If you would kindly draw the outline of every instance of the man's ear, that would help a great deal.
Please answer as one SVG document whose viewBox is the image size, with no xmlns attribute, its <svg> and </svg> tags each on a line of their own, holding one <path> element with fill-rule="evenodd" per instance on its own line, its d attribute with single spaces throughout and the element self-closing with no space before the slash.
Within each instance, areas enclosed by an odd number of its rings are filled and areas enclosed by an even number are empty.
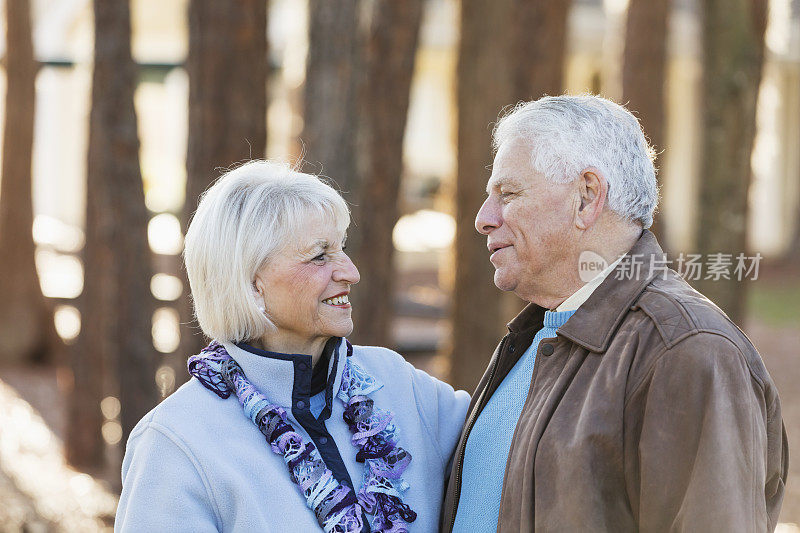
<svg viewBox="0 0 800 533">
<path fill-rule="evenodd" d="M 576 214 L 576 226 L 580 229 L 588 229 L 593 226 L 601 214 L 606 204 L 608 189 L 608 183 L 601 171 L 594 167 L 588 167 L 582 171 L 581 175 L 578 180 L 578 191 L 580 198 L 580 202 L 578 210 Z"/>
</svg>

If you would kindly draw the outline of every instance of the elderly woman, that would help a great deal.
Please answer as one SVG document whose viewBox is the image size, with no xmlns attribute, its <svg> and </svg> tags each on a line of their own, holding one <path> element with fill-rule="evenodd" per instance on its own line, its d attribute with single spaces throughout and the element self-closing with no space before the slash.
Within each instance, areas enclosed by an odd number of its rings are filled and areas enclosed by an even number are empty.
<svg viewBox="0 0 800 533">
<path fill-rule="evenodd" d="M 272 162 L 253 161 L 227 173 L 204 194 L 186 236 L 185 261 L 198 323 L 213 343 L 188 361 L 192 379 L 144 417 L 130 435 L 122 468 L 123 488 L 117 513 L 115 531 L 313 531 L 342 532 L 373 531 L 436 531 L 438 522 L 444 476 L 466 413 L 469 396 L 415 369 L 398 354 L 385 348 L 353 346 L 345 338 L 353 329 L 348 293 L 360 274 L 344 251 L 345 231 L 349 224 L 349 209 L 337 192 L 318 178 Z"/>
</svg>

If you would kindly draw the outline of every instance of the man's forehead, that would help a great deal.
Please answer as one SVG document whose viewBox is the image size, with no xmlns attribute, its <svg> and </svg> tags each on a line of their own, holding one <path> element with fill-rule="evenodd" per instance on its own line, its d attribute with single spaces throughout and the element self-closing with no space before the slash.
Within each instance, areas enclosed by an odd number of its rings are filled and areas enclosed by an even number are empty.
<svg viewBox="0 0 800 533">
<path fill-rule="evenodd" d="M 539 180 L 542 176 L 532 167 L 531 154 L 531 146 L 523 139 L 518 138 L 503 143 L 499 146 L 491 168 L 491 175 L 487 184 L 487 194 L 493 189 L 497 189 L 503 186 L 520 188 L 524 188 Z"/>
<path fill-rule="evenodd" d="M 527 153 L 518 151 L 507 151 L 502 146 L 493 163 L 491 170 L 491 175 L 487 184 L 487 191 L 493 188 L 497 188 L 504 185 L 509 186 L 522 186 L 529 176 L 532 171 L 528 160 Z"/>
<path fill-rule="evenodd" d="M 498 149 L 495 155 L 492 165 L 492 174 L 503 175 L 510 171 L 518 172 L 524 168 L 529 168 L 531 152 L 527 145 L 519 140 L 502 144 Z"/>
</svg>

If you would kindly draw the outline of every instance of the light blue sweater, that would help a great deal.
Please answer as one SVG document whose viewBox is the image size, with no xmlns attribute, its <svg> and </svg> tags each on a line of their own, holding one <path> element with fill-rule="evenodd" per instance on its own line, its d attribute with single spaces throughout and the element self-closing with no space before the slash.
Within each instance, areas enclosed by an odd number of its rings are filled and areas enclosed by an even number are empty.
<svg viewBox="0 0 800 533">
<path fill-rule="evenodd" d="M 283 459 L 271 451 L 263 435 L 245 415 L 235 397 L 222 400 L 193 379 L 152 410 L 135 427 L 129 439 L 122 467 L 123 488 L 116 517 L 115 532 L 183 531 L 190 532 L 251 532 L 320 531 L 315 517 L 290 477 Z M 461 430 L 470 398 L 466 392 L 458 391 L 409 365 L 399 354 L 384 348 L 355 346 L 352 358 L 363 369 L 384 386 L 370 395 L 378 408 L 391 410 L 400 433 L 398 443 L 414 457 L 402 477 L 411 485 L 403 500 L 418 514 L 409 531 L 437 531 L 445 471 Z M 312 439 L 290 410 L 303 400 L 308 407 L 310 384 L 310 356 L 297 355 L 271 356 L 252 352 L 232 344 L 223 344 L 231 356 L 239 363 L 249 380 L 271 401 L 286 407 L 291 422 L 306 440 Z M 326 434 L 332 438 L 356 491 L 361 485 L 364 464 L 355 462 L 357 449 L 351 444 L 351 433 L 342 418 L 343 403 L 334 396 L 339 388 L 347 350 L 343 341 L 329 363 L 329 399 L 330 417 L 324 421 L 323 433 L 315 434 L 315 443 L 326 442 Z M 320 396 L 312 402 L 312 412 L 320 412 Z"/>
<path fill-rule="evenodd" d="M 475 422 L 467 440 L 463 464 L 461 489 L 456 518 L 453 532 L 485 533 L 495 532 L 497 528 L 502 489 L 507 459 L 516 425 L 527 397 L 532 381 L 537 350 L 542 339 L 555 337 L 557 328 L 564 324 L 576 310 L 557 312 L 545 311 L 543 327 L 536 334 L 530 346 L 520 358 L 489 400 Z"/>
</svg>

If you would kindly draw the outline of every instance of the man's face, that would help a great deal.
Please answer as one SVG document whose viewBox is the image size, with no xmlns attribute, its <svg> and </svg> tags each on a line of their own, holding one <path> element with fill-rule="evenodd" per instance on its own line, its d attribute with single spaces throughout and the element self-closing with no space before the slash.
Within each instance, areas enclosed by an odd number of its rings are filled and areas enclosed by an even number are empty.
<svg viewBox="0 0 800 533">
<path fill-rule="evenodd" d="M 487 245 L 491 254 L 490 260 L 495 267 L 494 283 L 502 290 L 515 292 L 523 300 L 537 302 L 556 296 L 572 263 L 575 225 L 574 215 L 578 200 L 574 183 L 554 184 L 530 167 L 530 149 L 521 140 L 502 144 L 494 160 L 492 173 L 487 185 L 487 197 L 477 215 L 475 225 L 478 231 L 487 236 Z"/>
</svg>

